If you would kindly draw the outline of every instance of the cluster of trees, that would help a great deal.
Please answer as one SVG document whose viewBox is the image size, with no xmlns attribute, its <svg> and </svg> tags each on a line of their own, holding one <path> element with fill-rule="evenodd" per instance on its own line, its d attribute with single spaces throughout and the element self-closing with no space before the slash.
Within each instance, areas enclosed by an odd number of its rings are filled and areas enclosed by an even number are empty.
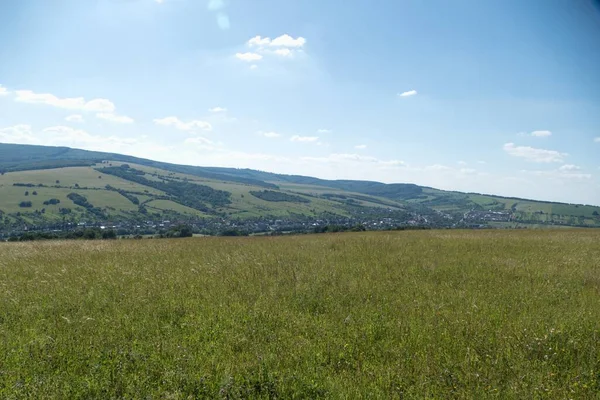
<svg viewBox="0 0 600 400">
<path fill-rule="evenodd" d="M 227 205 L 231 203 L 231 193 L 220 190 L 216 190 L 208 186 L 196 184 L 188 182 L 179 182 L 174 180 L 156 181 L 147 179 L 143 176 L 144 172 L 130 167 L 124 168 L 125 164 L 119 167 L 106 167 L 98 169 L 99 172 L 111 175 L 160 190 L 177 199 L 177 202 L 200 211 L 211 212 L 212 210 L 205 205 L 207 203 L 215 207 L 219 207 Z"/>
<path fill-rule="evenodd" d="M 73 202 L 73 203 L 84 208 L 91 213 L 102 219 L 106 218 L 105 213 L 99 208 L 95 207 L 90 203 L 88 201 L 86 197 L 76 193 L 71 193 L 66 196 Z"/>
<path fill-rule="evenodd" d="M 169 229 L 166 233 L 162 233 L 157 236 L 160 238 L 181 238 L 192 237 L 193 233 L 192 228 L 186 225 L 179 225 Z"/>
<path fill-rule="evenodd" d="M 94 240 L 103 239 L 101 240 L 117 239 L 117 233 L 111 229 L 103 230 L 99 228 L 85 228 L 87 229 L 64 232 L 29 232 L 19 236 L 12 236 L 7 240 L 12 242 L 21 241 L 51 240 L 56 239 L 73 239 Z"/>
<path fill-rule="evenodd" d="M 307 178 L 310 180 L 306 183 L 332 187 L 352 192 L 356 192 L 373 196 L 385 197 L 399 200 L 417 198 L 423 194 L 423 188 L 414 184 L 386 184 L 378 182 L 364 181 L 339 180 L 335 181 L 328 181 L 312 178 Z M 297 177 L 293 177 L 290 181 L 296 183 L 303 183 Z"/>
<path fill-rule="evenodd" d="M 52 198 L 43 202 L 44 205 L 55 205 L 60 203 L 60 200 L 55 198 Z"/>
<path fill-rule="evenodd" d="M 25 183 L 13 183 L 13 186 L 18 187 L 31 187 L 29 188 L 36 187 L 44 187 L 44 185 L 43 184 L 39 184 Z"/>
<path fill-rule="evenodd" d="M 241 230 L 231 228 L 233 229 L 228 229 L 224 230 L 219 233 L 219 236 L 229 237 L 248 236 L 248 232 Z"/>
<path fill-rule="evenodd" d="M 6 162 L 7 166 L 2 168 L 2 172 L 11 172 L 33 170 L 37 170 L 52 169 L 70 167 L 82 167 L 96 165 L 96 161 L 68 160 L 44 160 L 42 161 L 20 162 L 11 163 L 7 163 Z"/>
<path fill-rule="evenodd" d="M 313 233 L 327 233 L 350 232 L 360 232 L 367 231 L 363 224 L 358 224 L 354 226 L 332 225 L 318 226 L 314 228 Z"/>
<path fill-rule="evenodd" d="M 260 191 L 250 191 L 250 194 L 258 198 L 266 201 L 275 202 L 285 202 L 306 203 L 310 203 L 310 200 L 300 196 L 288 194 L 287 193 L 269 190 L 264 190 Z"/>
<path fill-rule="evenodd" d="M 140 202 L 138 198 L 132 194 L 122 189 L 118 189 L 109 185 L 104 186 L 107 190 L 114 191 L 126 198 L 134 204 L 139 206 Z M 128 164 L 123 164 L 126 165 Z"/>
<path fill-rule="evenodd" d="M 19 203 L 19 207 L 24 208 L 28 208 L 32 207 L 32 202 L 30 201 L 22 201 Z"/>
</svg>

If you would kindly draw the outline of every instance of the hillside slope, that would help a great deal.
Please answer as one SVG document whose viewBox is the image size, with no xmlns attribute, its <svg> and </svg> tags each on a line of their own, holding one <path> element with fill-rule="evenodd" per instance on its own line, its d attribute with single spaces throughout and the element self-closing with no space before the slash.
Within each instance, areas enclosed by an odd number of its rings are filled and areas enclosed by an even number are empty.
<svg viewBox="0 0 600 400">
<path fill-rule="evenodd" d="M 488 195 L 445 191 L 411 184 L 385 184 L 377 182 L 344 180 L 325 180 L 311 177 L 276 174 L 246 169 L 186 166 L 166 163 L 117 154 L 85 151 L 72 148 L 0 144 L 0 231 L 39 228 L 63 228 L 67 226 L 108 223 L 115 225 L 159 224 L 165 221 L 194 221 L 211 233 L 226 226 L 242 227 L 250 231 L 267 231 L 277 229 L 305 230 L 311 226 L 322 224 L 363 224 L 372 229 L 409 225 L 440 227 L 521 227 L 557 225 L 562 226 L 600 226 L 600 207 L 536 201 Z"/>
</svg>

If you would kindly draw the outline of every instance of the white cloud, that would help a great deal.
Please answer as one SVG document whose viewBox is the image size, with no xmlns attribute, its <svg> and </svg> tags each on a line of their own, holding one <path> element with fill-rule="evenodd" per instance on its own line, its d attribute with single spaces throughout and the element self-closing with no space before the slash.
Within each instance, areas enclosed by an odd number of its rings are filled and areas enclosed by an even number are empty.
<svg viewBox="0 0 600 400">
<path fill-rule="evenodd" d="M 260 46 L 260 47 L 264 46 L 268 46 L 271 42 L 270 38 L 266 37 L 267 38 L 262 38 L 261 36 L 257 36 L 253 38 L 252 38 L 248 41 L 248 45 L 251 47 L 256 46 Z"/>
<path fill-rule="evenodd" d="M 259 67 L 255 64 L 254 64 L 250 66 L 250 69 L 253 70 L 257 69 Z"/>
<path fill-rule="evenodd" d="M 97 118 L 109 121 L 111 122 L 127 124 L 132 123 L 135 121 L 133 119 L 127 116 L 123 116 L 112 113 L 97 113 L 96 116 Z"/>
<path fill-rule="evenodd" d="M 362 145 L 358 145 L 354 146 L 354 148 L 359 150 L 363 150 L 367 148 L 367 145 L 361 144 Z"/>
<path fill-rule="evenodd" d="M 227 111 L 227 108 L 220 107 L 216 106 L 218 107 L 209 108 L 208 112 L 209 111 L 211 113 L 223 113 Z"/>
<path fill-rule="evenodd" d="M 576 171 L 581 170 L 581 167 L 571 164 L 565 164 L 558 169 L 561 171 Z"/>
<path fill-rule="evenodd" d="M 184 142 L 186 144 L 214 144 L 214 142 L 207 138 L 201 137 L 198 136 L 198 137 L 187 138 Z"/>
<path fill-rule="evenodd" d="M 281 134 L 274 132 L 270 131 L 272 132 L 259 132 L 260 135 L 265 137 L 268 138 L 278 138 L 282 136 Z"/>
<path fill-rule="evenodd" d="M 434 165 L 427 166 L 423 169 L 426 171 L 446 171 L 451 170 L 451 168 L 443 165 L 438 164 L 434 164 Z"/>
<path fill-rule="evenodd" d="M 322 134 L 329 134 L 333 132 L 333 131 L 329 129 L 324 129 L 322 128 L 317 130 L 317 133 Z"/>
<path fill-rule="evenodd" d="M 56 126 L 46 128 L 41 132 L 50 134 L 49 141 L 55 144 L 67 145 L 68 146 L 97 145 L 102 147 L 106 145 L 119 146 L 129 146 L 137 143 L 137 140 L 132 138 L 125 138 L 114 136 L 105 137 L 91 134 L 85 131 L 65 126 Z"/>
<path fill-rule="evenodd" d="M 78 114 L 74 114 L 66 117 L 65 118 L 66 121 L 71 122 L 76 122 L 81 123 L 85 122 L 85 121 L 82 115 Z"/>
<path fill-rule="evenodd" d="M 378 161 L 378 163 L 384 166 L 394 167 L 398 167 L 403 166 L 401 167 L 405 167 L 408 165 L 403 161 L 399 160 L 395 160 L 381 161 L 382 160 Z"/>
<path fill-rule="evenodd" d="M 286 33 L 274 39 L 268 37 L 256 36 L 247 41 L 247 45 L 251 48 L 255 48 L 255 52 L 241 53 L 237 53 L 236 57 L 245 61 L 257 61 L 263 58 L 263 55 L 272 55 L 291 58 L 298 54 L 302 54 L 303 50 L 302 49 L 306 43 L 306 39 L 302 37 L 294 38 Z"/>
<path fill-rule="evenodd" d="M 319 137 L 313 136 L 303 136 L 295 135 L 291 137 L 290 140 L 294 142 L 301 142 L 308 143 L 317 142 L 319 139 Z"/>
<path fill-rule="evenodd" d="M 248 62 L 261 60 L 263 57 L 262 55 L 255 53 L 248 52 L 244 53 L 236 53 L 236 58 L 240 59 L 240 60 Z"/>
<path fill-rule="evenodd" d="M 459 165 L 466 166 L 467 164 L 467 162 L 460 160 L 462 161 L 458 161 L 457 164 Z"/>
<path fill-rule="evenodd" d="M 203 137 L 192 137 L 194 138 L 189 138 L 184 141 L 184 144 L 189 145 L 193 145 L 196 149 L 212 151 L 217 149 L 220 144 Z"/>
<path fill-rule="evenodd" d="M 10 93 L 6 88 L 1 85 L 0 86 L 0 96 L 4 96 L 9 94 Z"/>
<path fill-rule="evenodd" d="M 403 167 L 407 165 L 404 162 L 399 160 L 390 160 L 386 161 L 378 159 L 374 157 L 356 154 L 338 153 L 333 153 L 326 157 L 301 157 L 301 161 L 306 161 L 324 163 L 340 164 L 345 163 L 369 163 L 376 164 L 382 167 Z"/>
<path fill-rule="evenodd" d="M 596 137 L 595 139 L 594 137 L 594 142 L 599 143 L 600 143 L 600 137 Z"/>
<path fill-rule="evenodd" d="M 275 47 L 292 47 L 294 48 L 303 47 L 306 42 L 306 39 L 302 37 L 299 37 L 295 39 L 288 34 L 284 34 L 274 39 L 270 42 L 270 46 Z"/>
<path fill-rule="evenodd" d="M 221 9 L 225 7 L 225 2 L 222 0 L 209 0 L 207 7 L 209 11 L 216 11 Z"/>
<path fill-rule="evenodd" d="M 516 157 L 520 157 L 532 162 L 543 163 L 562 162 L 564 158 L 568 156 L 568 154 L 552 150 L 540 149 L 527 146 L 517 146 L 513 143 L 506 143 L 503 147 L 504 151 L 510 155 Z"/>
<path fill-rule="evenodd" d="M 577 172 L 580 168 L 572 165 L 567 165 L 567 167 L 575 167 L 575 169 L 568 168 L 564 169 L 563 167 L 553 170 L 537 170 L 533 171 L 523 170 L 522 173 L 530 174 L 539 177 L 543 177 L 550 178 L 556 180 L 562 180 L 577 181 L 588 180 L 592 178 L 592 174 Z"/>
<path fill-rule="evenodd" d="M 536 137 L 548 137 L 552 135 L 552 132 L 547 130 L 538 130 L 531 132 L 531 136 Z"/>
<path fill-rule="evenodd" d="M 187 131 L 202 130 L 208 131 L 212 130 L 212 125 L 206 121 L 194 120 L 187 122 L 182 121 L 176 117 L 173 116 L 164 118 L 160 119 L 155 119 L 153 120 L 155 124 L 165 126 L 170 126 L 174 127 L 179 130 Z"/>
<path fill-rule="evenodd" d="M 33 131 L 30 125 L 17 125 L 11 127 L 0 129 L 0 142 L 20 144 L 28 144 L 50 146 L 66 146 L 70 147 L 96 151 L 113 152 L 132 155 L 154 159 L 159 159 L 167 154 L 173 154 L 174 150 L 174 146 L 164 146 L 155 142 L 145 141 L 141 141 L 141 139 L 149 139 L 142 136 L 134 137 L 124 137 L 120 135 L 105 136 L 92 134 L 83 130 L 71 128 L 66 126 L 52 126 L 39 131 Z"/>
<path fill-rule="evenodd" d="M 366 162 L 373 163 L 378 161 L 378 159 L 374 157 L 358 155 L 359 154 L 343 154 L 333 153 L 326 157 L 302 157 L 301 159 L 306 161 L 327 162 L 336 162 L 334 163 L 346 161 L 361 162 Z"/>
<path fill-rule="evenodd" d="M 138 143 L 137 139 L 131 138 L 125 138 L 114 136 L 101 136 L 93 135 L 85 131 L 65 126 L 55 126 L 46 128 L 36 134 L 32 130 L 31 126 L 22 124 L 2 129 L 0 129 L 0 140 L 7 143 L 27 144 L 31 144 L 51 146 L 65 146 L 104 151 L 117 151 L 120 149 L 127 148 Z"/>
<path fill-rule="evenodd" d="M 399 97 L 408 97 L 412 96 L 417 95 L 417 91 L 415 90 L 409 90 L 411 91 L 406 91 L 398 94 Z"/>
<path fill-rule="evenodd" d="M 104 99 L 94 99 L 87 102 L 83 97 L 71 98 L 60 98 L 51 94 L 39 94 L 29 90 L 20 90 L 15 91 L 16 95 L 15 101 L 20 102 L 34 104 L 43 104 L 65 109 L 107 113 L 114 112 L 115 106 L 110 100 Z"/>
<path fill-rule="evenodd" d="M 258 46 L 256 47 L 267 47 L 265 46 L 273 47 L 296 48 L 302 48 L 306 43 L 306 39 L 302 37 L 294 38 L 288 34 L 284 34 L 272 40 L 268 37 L 262 38 L 264 37 L 258 36 L 252 38 L 247 42 L 250 47 Z"/>
<path fill-rule="evenodd" d="M 291 50 L 287 48 L 282 48 L 275 50 L 274 53 L 281 56 L 286 57 L 292 56 L 292 54 L 293 54 Z"/>
<path fill-rule="evenodd" d="M 156 3 L 161 4 L 165 1 L 163 0 L 155 0 Z"/>
<path fill-rule="evenodd" d="M 35 138 L 33 135 L 32 130 L 30 125 L 22 124 L 9 127 L 0 129 L 0 141 L 6 143 L 29 144 L 34 142 Z"/>
</svg>

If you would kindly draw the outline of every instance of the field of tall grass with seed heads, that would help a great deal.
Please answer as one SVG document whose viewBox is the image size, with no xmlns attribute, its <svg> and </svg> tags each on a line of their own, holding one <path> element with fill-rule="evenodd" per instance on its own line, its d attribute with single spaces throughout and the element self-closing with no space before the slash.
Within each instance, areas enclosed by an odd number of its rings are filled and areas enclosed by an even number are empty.
<svg viewBox="0 0 600 400">
<path fill-rule="evenodd" d="M 60 241 L 0 244 L 0 399 L 67 399 L 330 398 L 583 399 L 600 398 L 600 230 L 461 231 L 436 230 L 238 238 L 199 238 L 164 240 Z"/>
</svg>

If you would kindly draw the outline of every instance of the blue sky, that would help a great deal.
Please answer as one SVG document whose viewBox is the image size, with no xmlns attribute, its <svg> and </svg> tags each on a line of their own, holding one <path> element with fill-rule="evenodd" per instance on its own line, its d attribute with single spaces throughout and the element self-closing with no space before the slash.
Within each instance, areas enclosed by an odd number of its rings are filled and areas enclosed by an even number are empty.
<svg viewBox="0 0 600 400">
<path fill-rule="evenodd" d="M 410 182 L 439 188 L 600 205 L 600 7 L 593 0 L 428 0 L 159 0 L 21 0 L 0 2 L 0 142 L 58 145 L 128 154 L 164 161 L 194 165 L 240 167 L 337 179 L 365 179 L 389 182 Z"/>
</svg>

